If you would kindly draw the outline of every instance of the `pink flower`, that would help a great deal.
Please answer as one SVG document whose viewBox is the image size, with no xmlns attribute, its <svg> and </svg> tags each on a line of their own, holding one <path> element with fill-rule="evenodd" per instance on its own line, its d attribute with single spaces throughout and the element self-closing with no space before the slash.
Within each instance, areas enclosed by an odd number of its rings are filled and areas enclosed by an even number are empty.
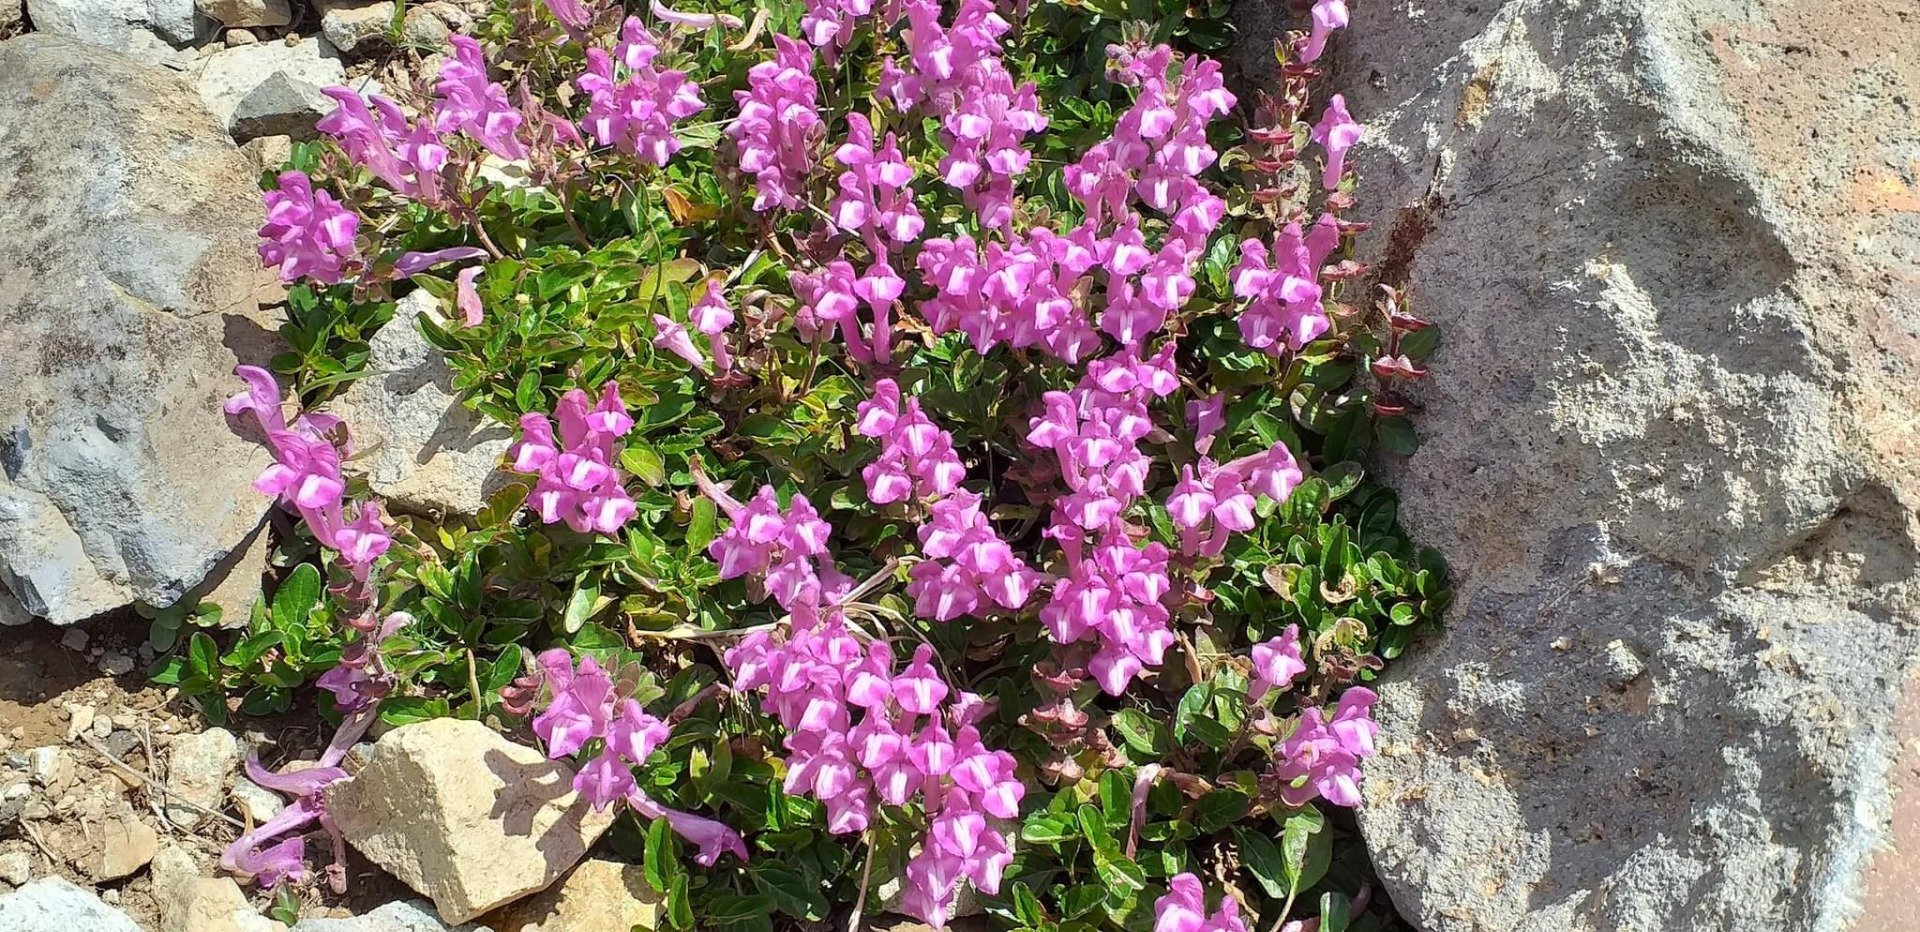
<svg viewBox="0 0 1920 932">
<path fill-rule="evenodd" d="M 656 335 L 651 341 L 654 346 L 665 350 L 680 358 L 698 370 L 705 372 L 710 368 L 707 359 L 694 344 L 690 335 L 684 326 L 670 318 L 660 314 L 654 314 L 653 319 L 656 329 Z"/>
<path fill-rule="evenodd" d="M 1331 723 L 1323 721 L 1321 708 L 1311 707 L 1303 711 L 1294 731 L 1282 744 L 1273 774 L 1281 781 L 1280 796 L 1288 805 L 1301 806 L 1320 796 L 1337 805 L 1351 807 L 1361 804 L 1359 761 L 1374 754 L 1378 727 L 1370 718 L 1370 709 L 1377 697 L 1370 689 L 1354 685 L 1343 694 Z"/>
<path fill-rule="evenodd" d="M 1344 173 L 1344 160 L 1347 152 L 1362 139 L 1363 127 L 1352 119 L 1347 110 L 1343 95 L 1334 94 L 1319 122 L 1313 127 L 1311 139 L 1326 148 L 1327 158 L 1322 178 L 1323 186 L 1329 190 L 1337 188 Z"/>
<path fill-rule="evenodd" d="M 545 7 L 570 33 L 583 33 L 591 24 L 598 12 L 598 5 L 590 0 L 544 0 Z"/>
<path fill-rule="evenodd" d="M 325 191 L 315 191 L 307 174 L 290 170 L 279 175 L 277 189 L 263 193 L 268 218 L 259 231 L 259 254 L 264 265 L 278 267 L 281 281 L 289 282 L 304 277 L 323 284 L 339 283 L 348 265 L 357 259 L 356 236 L 360 220 Z"/>
<path fill-rule="evenodd" d="M 638 510 L 623 488 L 614 464 L 620 455 L 615 442 L 634 426 L 615 384 L 609 381 L 598 404 L 590 412 L 587 393 L 576 388 L 566 393 L 555 411 L 561 435 L 557 442 L 549 418 L 533 412 L 521 417 L 522 439 L 508 450 L 511 469 L 540 478 L 529 494 L 528 503 L 546 524 L 564 522 L 575 531 L 614 535 Z"/>
<path fill-rule="evenodd" d="M 661 70 L 653 64 L 660 53 L 657 43 L 638 18 L 630 17 L 623 24 L 620 40 L 611 55 L 602 48 L 587 49 L 587 71 L 576 79 L 574 85 L 589 96 L 587 114 L 581 124 L 583 131 L 601 145 L 608 145 L 662 167 L 683 145 L 674 132 L 674 125 L 706 109 L 697 83 L 690 81 L 683 70 Z"/>
<path fill-rule="evenodd" d="M 1349 12 L 1345 0 L 1316 0 L 1311 12 L 1312 27 L 1309 35 L 1298 49 L 1301 63 L 1311 63 L 1321 56 L 1328 38 L 1333 30 L 1347 26 L 1349 21 Z"/>
<path fill-rule="evenodd" d="M 1169 883 L 1169 892 L 1156 901 L 1153 932 L 1247 932 L 1246 927 L 1238 912 L 1238 902 L 1231 896 L 1222 897 L 1219 907 L 1210 918 L 1206 912 L 1206 893 L 1198 878 L 1192 873 L 1183 873 L 1172 878 Z"/>
<path fill-rule="evenodd" d="M 1278 357 L 1283 346 L 1297 351 L 1326 332 L 1331 325 L 1321 301 L 1322 290 L 1318 280 L 1320 266 L 1298 223 L 1289 224 L 1279 235 L 1271 258 L 1266 246 L 1253 238 L 1241 242 L 1241 260 L 1231 274 L 1235 294 L 1250 301 L 1237 323 L 1247 345 Z"/>
<path fill-rule="evenodd" d="M 735 322 L 735 315 L 727 300 L 719 278 L 709 280 L 707 288 L 700 299 L 690 310 L 690 316 L 694 329 L 708 336 L 716 368 L 723 376 L 732 369 L 731 347 L 727 331 Z"/>
<path fill-rule="evenodd" d="M 748 90 L 734 92 L 741 112 L 725 132 L 738 144 L 740 169 L 755 176 L 759 190 L 754 209 L 763 211 L 775 205 L 790 209 L 800 205 L 798 192 L 814 165 L 814 146 L 824 130 L 817 109 L 817 87 L 812 76 L 813 52 L 805 45 L 783 35 L 775 35 L 776 51 L 775 59 L 758 64 L 748 71 Z"/>
<path fill-rule="evenodd" d="M 525 117 L 510 104 L 503 86 L 487 81 L 487 66 L 484 53 L 478 42 L 466 36 L 455 35 L 450 38 L 454 53 L 443 62 L 434 90 L 437 97 L 433 123 L 438 133 L 463 132 L 500 158 L 510 160 L 525 159 L 529 153 L 528 147 L 517 135 Z"/>
<path fill-rule="evenodd" d="M 1248 701 L 1257 701 L 1272 689 L 1286 689 L 1296 677 L 1306 672 L 1307 668 L 1301 657 L 1298 639 L 1299 630 L 1297 625 L 1288 625 L 1281 635 L 1253 647 L 1251 653 L 1254 674 L 1248 693 Z"/>
<path fill-rule="evenodd" d="M 466 326 L 475 326 L 482 322 L 484 315 L 484 307 L 474 283 L 483 268 L 476 266 L 461 270 L 456 277 L 456 306 L 461 312 Z"/>
</svg>

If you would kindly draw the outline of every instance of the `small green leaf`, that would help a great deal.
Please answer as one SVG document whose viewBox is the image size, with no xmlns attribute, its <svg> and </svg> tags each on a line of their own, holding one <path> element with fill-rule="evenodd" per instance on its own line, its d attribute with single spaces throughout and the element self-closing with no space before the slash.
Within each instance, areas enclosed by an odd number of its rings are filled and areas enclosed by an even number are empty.
<svg viewBox="0 0 1920 932">
<path fill-rule="evenodd" d="M 304 627 L 310 614 L 319 601 L 321 589 L 321 579 L 318 571 L 312 564 L 304 563 L 297 566 L 281 583 L 274 594 L 272 605 L 272 621 L 276 628 Z"/>
<path fill-rule="evenodd" d="M 595 610 L 599 599 L 599 585 L 597 580 L 589 581 L 584 573 L 576 582 L 576 586 L 570 597 L 563 617 L 562 628 L 565 634 L 573 634 L 580 631 L 582 627 Z"/>
</svg>

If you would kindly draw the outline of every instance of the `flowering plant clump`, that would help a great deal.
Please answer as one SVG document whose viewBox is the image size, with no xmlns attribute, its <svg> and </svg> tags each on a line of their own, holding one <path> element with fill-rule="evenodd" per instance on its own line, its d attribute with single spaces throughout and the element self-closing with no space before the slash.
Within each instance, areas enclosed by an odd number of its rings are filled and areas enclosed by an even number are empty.
<svg viewBox="0 0 1920 932">
<path fill-rule="evenodd" d="M 1413 453 L 1412 392 L 1438 334 L 1359 261 L 1350 152 L 1364 134 L 1341 98 L 1320 99 L 1314 62 L 1348 22 L 1344 3 L 1317 0 L 1245 100 L 1206 52 L 1225 44 L 1224 5 L 1168 3 L 1143 25 L 1122 5 L 917 0 L 654 4 L 641 13 L 589 0 L 505 3 L 474 40 L 460 38 L 432 82 L 384 96 L 329 89 L 338 107 L 271 181 L 260 255 L 295 287 L 278 369 L 311 407 L 363 372 L 367 340 L 402 294 L 422 289 L 448 312 L 417 319 L 465 403 L 515 433 L 501 488 L 478 515 L 387 515 L 355 475 L 346 425 L 314 410 L 288 421 L 272 375 L 245 369 L 246 392 L 229 405 L 275 454 L 259 484 L 306 527 L 286 540 L 314 594 L 282 614 L 286 583 L 225 656 L 199 636 L 164 672 L 196 695 L 249 689 L 242 710 L 284 708 L 291 689 L 316 681 L 349 744 L 368 723 L 454 715 L 490 720 L 570 763 L 589 804 L 626 813 L 605 845 L 643 865 L 670 928 L 797 929 L 894 910 L 940 927 L 968 907 L 1011 929 L 1239 930 L 1369 922 L 1367 869 L 1339 814 L 1362 802 L 1360 764 L 1377 749 L 1370 680 L 1446 610 L 1445 568 L 1400 531 L 1393 494 L 1366 478 L 1372 458 Z M 317 793 L 329 776 L 284 785 L 301 813 L 241 839 L 228 864 L 268 883 L 305 878 L 298 831 L 327 821 Z"/>
</svg>

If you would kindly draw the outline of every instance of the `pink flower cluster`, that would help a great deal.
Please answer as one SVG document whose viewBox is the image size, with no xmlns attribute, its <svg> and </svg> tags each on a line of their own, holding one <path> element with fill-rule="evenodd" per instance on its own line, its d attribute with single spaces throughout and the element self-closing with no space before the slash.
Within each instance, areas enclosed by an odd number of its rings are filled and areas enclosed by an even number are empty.
<svg viewBox="0 0 1920 932">
<path fill-rule="evenodd" d="M 612 54 L 596 46 L 586 49 L 587 71 L 575 80 L 575 86 L 588 95 L 588 109 L 582 127 L 599 145 L 608 145 L 662 167 L 683 145 L 674 132 L 674 125 L 706 109 L 697 83 L 690 81 L 683 70 L 662 70 L 654 64 L 660 53 L 659 45 L 637 17 L 629 17 L 623 24 L 620 39 Z"/>
<path fill-rule="evenodd" d="M 368 169 L 396 193 L 432 206 L 445 201 L 442 175 L 452 153 L 430 119 L 410 122 L 398 104 L 377 94 L 365 99 L 348 87 L 337 86 L 324 89 L 322 93 L 336 101 L 336 109 L 316 123 L 317 129 L 337 140 L 351 161 Z"/>
<path fill-rule="evenodd" d="M 315 190 L 304 172 L 290 171 L 279 174 L 277 189 L 264 192 L 267 219 L 259 231 L 259 254 L 264 265 L 278 267 L 281 280 L 286 283 L 304 277 L 323 284 L 337 284 L 358 254 L 355 241 L 360 219 L 324 190 Z"/>
<path fill-rule="evenodd" d="M 618 694 L 612 675 L 591 657 L 581 657 L 576 668 L 569 652 L 554 648 L 536 658 L 551 693 L 547 707 L 533 719 L 532 729 L 545 745 L 549 759 L 568 759 L 595 741 L 599 752 L 574 775 L 573 786 L 596 810 L 603 810 L 621 800 L 646 818 L 665 818 L 675 831 L 697 847 L 695 861 L 711 867 L 724 852 L 745 860 L 749 855 L 741 835 L 718 821 L 662 807 L 641 789 L 631 769 L 642 765 L 670 735 L 668 724 L 646 713 L 638 701 Z"/>
<path fill-rule="evenodd" d="M 623 489 L 616 466 L 619 452 L 614 443 L 635 425 L 614 383 L 608 382 L 597 405 L 589 409 L 589 396 L 578 388 L 564 394 L 555 412 L 560 431 L 557 443 L 551 422 L 545 415 L 530 413 L 521 416 L 521 439 L 509 452 L 513 471 L 540 476 L 527 501 L 546 524 L 564 522 L 575 531 L 615 535 L 636 512 L 636 505 Z"/>
<path fill-rule="evenodd" d="M 1304 235 L 1300 223 L 1289 223 L 1278 235 L 1272 253 L 1257 239 L 1248 238 L 1241 243 L 1241 260 L 1231 274 L 1235 295 L 1250 301 L 1237 322 L 1247 345 L 1278 357 L 1283 347 L 1298 350 L 1327 331 L 1330 325 L 1322 300 L 1319 276 L 1326 259 L 1339 244 L 1340 230 L 1332 215 L 1325 215 Z"/>
<path fill-rule="evenodd" d="M 510 103 L 503 86 L 489 81 L 484 52 L 478 42 L 466 36 L 454 35 L 450 40 L 454 51 L 442 65 L 435 88 L 437 99 L 433 120 L 434 130 L 441 134 L 463 132 L 501 159 L 512 160 L 527 158 L 529 147 L 518 135 L 525 116 Z"/>
<path fill-rule="evenodd" d="M 783 513 L 771 489 L 764 487 L 745 505 L 709 484 L 702 488 L 732 518 L 732 526 L 709 546 L 724 579 L 755 574 L 790 616 L 790 624 L 780 631 L 755 631 L 725 655 L 739 691 L 765 690 L 765 705 L 788 731 L 786 792 L 813 796 L 826 806 L 829 830 L 842 834 L 862 833 L 872 822 L 877 805 L 903 806 L 917 800 L 926 812 L 929 833 L 907 866 L 903 911 L 942 928 L 963 878 L 987 893 L 997 892 L 1002 872 L 1012 859 L 1009 839 L 987 819 L 1016 819 L 1025 788 L 1015 775 L 1012 755 L 984 747 L 977 724 L 988 708 L 979 695 L 953 691 L 933 665 L 931 647 L 920 645 L 908 666 L 896 673 L 894 655 L 886 641 L 861 642 L 848 625 L 843 604 L 852 581 L 821 560 L 830 530 L 801 495 Z"/>
<path fill-rule="evenodd" d="M 934 333 L 964 332 L 977 351 L 984 354 L 1000 343 L 1017 348 L 1039 348 L 1067 362 L 1075 362 L 1098 349 L 1101 340 L 1077 295 L 1084 291 L 1085 276 L 1101 261 L 1096 236 L 1085 226 L 1064 238 L 1043 227 L 981 245 L 968 235 L 927 240 L 916 260 L 924 281 L 935 289 L 935 295 L 919 305 Z"/>
<path fill-rule="evenodd" d="M 960 0 L 950 25 L 940 24 L 941 4 L 938 0 L 903 0 L 907 62 L 904 67 L 889 57 L 881 63 L 879 91 L 904 113 L 921 106 L 940 118 L 947 155 L 939 165 L 944 182 L 963 191 L 963 199 L 988 229 L 1011 230 L 1013 215 L 1013 179 L 1025 170 L 1031 157 L 1022 144 L 1024 136 L 1043 130 L 1048 123 L 1039 110 L 1035 86 L 1030 82 L 1016 87 L 1003 61 L 999 38 L 1012 27 L 996 10 L 994 0 Z M 882 17 L 887 26 L 895 20 Z"/>
<path fill-rule="evenodd" d="M 1343 693 L 1331 719 L 1324 719 L 1320 707 L 1305 708 L 1293 733 L 1282 743 L 1273 774 L 1281 781 L 1280 796 L 1290 806 L 1302 806 L 1319 797 L 1339 806 L 1355 807 L 1361 803 L 1359 761 L 1376 753 L 1375 741 L 1379 728 L 1369 715 L 1378 695 L 1366 687 L 1351 686 Z"/>
<path fill-rule="evenodd" d="M 864 275 L 857 274 L 851 263 L 845 260 L 836 260 L 813 272 L 795 272 L 790 275 L 791 285 L 802 304 L 796 316 L 796 329 L 809 340 L 830 337 L 837 331 L 845 342 L 848 356 L 861 363 L 885 362 L 890 358 L 892 339 L 891 315 L 907 284 L 884 260 L 873 262 Z M 864 336 L 859 311 L 863 304 L 871 313 L 872 327 L 870 336 Z"/>
<path fill-rule="evenodd" d="M 928 518 L 917 531 L 925 560 L 912 566 L 907 591 L 915 600 L 915 614 L 942 622 L 969 615 L 985 616 L 995 607 L 1008 611 L 1018 610 L 1045 580 L 1045 576 L 1029 567 L 993 528 L 981 508 L 981 496 L 962 488 L 933 502 Z"/>
<path fill-rule="evenodd" d="M 1221 465 L 1203 456 L 1196 465 L 1184 466 L 1166 504 L 1172 522 L 1181 532 L 1181 551 L 1188 556 L 1219 557 L 1232 534 L 1253 529 L 1255 522 L 1256 495 L 1263 494 L 1277 502 L 1286 500 L 1305 476 L 1285 444 L 1274 444 L 1270 449 Z"/>
<path fill-rule="evenodd" d="M 320 545 L 334 550 L 354 581 L 347 597 L 364 602 L 370 595 L 367 589 L 372 566 L 391 547 L 392 539 L 385 527 L 379 504 L 373 500 L 356 504 L 349 519 L 340 465 L 346 427 L 336 415 L 305 413 L 289 423 L 283 414 L 280 389 L 271 373 L 258 367 L 243 365 L 234 370 L 248 388 L 228 400 L 223 409 L 233 417 L 251 416 L 276 459 L 253 484 L 260 493 L 278 497 L 283 504 L 299 513 Z M 331 436 L 340 434 L 339 446 Z"/>
<path fill-rule="evenodd" d="M 1206 894 L 1201 882 L 1194 874 L 1184 873 L 1171 878 L 1169 893 L 1156 900 L 1153 932 L 1249 932 L 1239 913 L 1239 903 L 1231 896 L 1223 896 L 1215 912 L 1210 917 L 1206 910 Z"/>
<path fill-rule="evenodd" d="M 725 130 L 738 146 L 740 169 L 754 175 L 759 186 L 754 209 L 763 211 L 773 206 L 791 209 L 799 206 L 804 183 L 814 164 L 816 142 L 824 131 L 817 107 L 817 86 L 812 75 L 814 54 L 807 45 L 782 35 L 775 35 L 776 58 L 756 65 L 748 72 L 748 90 L 734 92 L 740 115 Z"/>
<path fill-rule="evenodd" d="M 965 469 L 954 450 L 950 435 L 936 426 L 921 409 L 918 398 L 906 398 L 903 408 L 899 386 L 891 379 L 881 379 L 874 387 L 872 397 L 858 405 L 856 428 L 861 435 L 881 440 L 881 454 L 862 470 L 870 502 L 881 505 L 947 495 L 955 491 L 965 477 Z"/>
</svg>

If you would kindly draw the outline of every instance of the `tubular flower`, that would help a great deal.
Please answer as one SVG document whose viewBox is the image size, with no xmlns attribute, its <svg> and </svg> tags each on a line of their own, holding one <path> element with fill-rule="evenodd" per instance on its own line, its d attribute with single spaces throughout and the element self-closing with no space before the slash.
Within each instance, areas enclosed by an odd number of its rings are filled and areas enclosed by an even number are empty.
<svg viewBox="0 0 1920 932">
<path fill-rule="evenodd" d="M 1344 173 L 1344 161 L 1347 152 L 1360 141 L 1363 135 L 1363 127 L 1352 119 L 1347 110 L 1343 95 L 1335 94 L 1331 98 L 1322 118 L 1313 128 L 1311 139 L 1326 150 L 1327 156 L 1321 184 L 1329 191 L 1337 188 Z"/>
<path fill-rule="evenodd" d="M 785 36 L 775 35 L 776 58 L 756 65 L 748 72 L 748 90 L 734 92 L 741 113 L 725 132 L 739 146 L 739 168 L 755 177 L 759 189 L 754 209 L 762 211 L 774 206 L 790 209 L 799 206 L 799 191 L 814 165 L 814 146 L 824 130 L 817 108 L 817 86 L 812 75 L 814 53 L 806 45 Z"/>
<path fill-rule="evenodd" d="M 618 694 L 612 675 L 591 657 L 581 657 L 576 668 L 572 656 L 561 648 L 542 652 L 536 659 L 549 687 L 549 703 L 533 720 L 532 729 L 545 745 L 549 759 L 570 758 L 592 742 L 599 751 L 575 773 L 573 788 L 597 810 L 604 811 L 616 801 L 625 801 L 636 813 L 651 819 L 666 819 L 671 828 L 698 848 L 695 860 L 711 867 L 724 852 L 745 860 L 749 855 L 741 836 L 723 823 L 660 806 L 641 789 L 631 770 L 642 765 L 671 734 L 667 723 L 646 713 L 638 701 Z"/>
<path fill-rule="evenodd" d="M 1303 711 L 1294 731 L 1282 744 L 1272 775 L 1280 784 L 1280 797 L 1290 806 L 1302 806 L 1316 798 L 1323 798 L 1336 805 L 1351 807 L 1361 804 L 1359 761 L 1374 754 L 1378 725 L 1370 719 L 1370 710 L 1377 697 L 1371 689 L 1354 685 L 1343 693 L 1331 721 L 1323 719 L 1322 709 L 1313 706 Z"/>
<path fill-rule="evenodd" d="M 484 52 L 478 42 L 466 36 L 455 35 L 450 38 L 454 53 L 443 62 L 434 90 L 437 98 L 433 119 L 434 129 L 439 133 L 463 132 L 499 158 L 510 160 L 525 159 L 529 153 L 528 147 L 517 135 L 525 117 L 509 103 L 504 87 L 487 79 L 487 65 Z"/>
<path fill-rule="evenodd" d="M 283 283 L 304 277 L 324 285 L 340 282 L 347 267 L 357 258 L 356 236 L 360 219 L 324 190 L 315 190 L 305 172 L 290 171 L 279 174 L 277 188 L 263 193 L 267 217 L 259 232 L 258 253 L 265 266 L 277 267 Z"/>
<path fill-rule="evenodd" d="M 609 146 L 661 167 L 683 146 L 674 131 L 675 124 L 706 109 L 697 85 L 682 70 L 662 70 L 654 64 L 660 53 L 657 41 L 637 18 L 629 17 L 623 24 L 620 40 L 611 54 L 597 47 L 587 48 L 587 71 L 575 80 L 575 86 L 589 96 L 587 114 L 580 124 L 584 133 L 600 145 Z"/>
<path fill-rule="evenodd" d="M 614 383 L 606 384 L 600 401 L 590 409 L 588 394 L 576 388 L 564 395 L 555 412 L 560 434 L 556 442 L 552 420 L 535 412 L 521 416 L 521 440 L 508 451 L 512 470 L 540 477 L 528 496 L 528 503 L 547 525 L 564 521 L 573 531 L 615 535 L 636 512 L 636 507 L 621 485 L 620 475 L 613 465 L 620 454 L 615 442 L 632 428 L 634 423 Z"/>
<path fill-rule="evenodd" d="M 1311 31 L 1299 46 L 1299 57 L 1302 64 L 1316 61 L 1324 51 L 1325 45 L 1333 30 L 1348 26 L 1349 12 L 1345 0 L 1316 0 L 1311 11 Z"/>
<path fill-rule="evenodd" d="M 1169 892 L 1155 901 L 1155 919 L 1152 932 L 1249 932 L 1239 913 L 1239 903 L 1231 896 L 1223 897 L 1217 910 L 1210 916 L 1206 912 L 1206 896 L 1202 884 L 1194 874 L 1184 873 L 1171 878 Z"/>
</svg>

